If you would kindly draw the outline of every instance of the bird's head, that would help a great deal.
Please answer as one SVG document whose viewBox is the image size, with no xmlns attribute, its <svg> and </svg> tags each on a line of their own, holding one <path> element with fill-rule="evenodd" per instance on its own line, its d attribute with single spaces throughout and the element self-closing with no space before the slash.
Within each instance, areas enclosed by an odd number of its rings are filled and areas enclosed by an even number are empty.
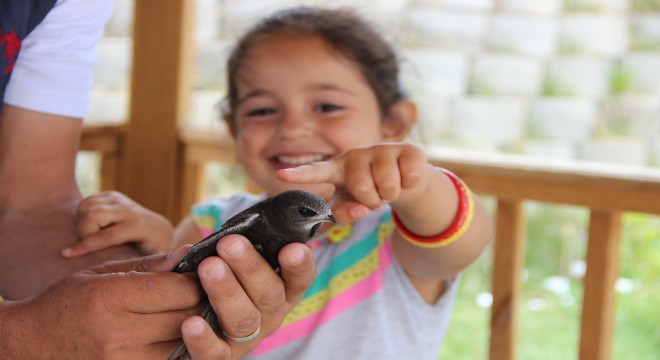
<svg viewBox="0 0 660 360">
<path fill-rule="evenodd" d="M 291 190 L 279 194 L 271 198 L 272 204 L 272 208 L 279 213 L 282 220 L 280 224 L 276 224 L 285 227 L 281 230 L 294 233 L 303 239 L 296 239 L 305 242 L 309 240 L 315 236 L 324 222 L 335 222 L 330 206 L 324 199 L 312 193 L 300 190 Z"/>
</svg>

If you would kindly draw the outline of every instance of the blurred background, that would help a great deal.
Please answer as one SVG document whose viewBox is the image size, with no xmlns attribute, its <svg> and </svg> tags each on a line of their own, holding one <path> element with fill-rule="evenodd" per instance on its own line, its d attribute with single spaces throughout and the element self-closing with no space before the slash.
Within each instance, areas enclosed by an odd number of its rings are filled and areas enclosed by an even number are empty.
<svg viewBox="0 0 660 360">
<path fill-rule="evenodd" d="M 400 50 L 404 82 L 420 107 L 421 122 L 410 140 L 427 145 L 432 151 L 462 151 L 489 156 L 500 154 L 526 157 L 538 161 L 572 162 L 591 161 L 642 167 L 660 167 L 660 0 L 366 0 L 344 1 L 244 0 L 197 0 L 194 88 L 187 126 L 222 128 L 216 105 L 225 93 L 225 59 L 235 39 L 258 19 L 278 9 L 295 5 L 350 6 L 374 23 Z M 588 211 L 578 207 L 543 205 L 530 202 L 525 206 L 528 215 L 527 252 L 518 352 L 521 359 L 574 359 L 578 345 L 581 293 Z M 624 218 L 613 359 L 660 359 L 660 292 L 660 218 L 628 212 Z M 132 54 L 132 13 L 135 0 L 114 0 L 115 9 L 99 49 L 91 111 L 87 122 L 122 122 L 127 118 Z M 461 359 L 482 359 L 487 358 L 490 304 L 490 256 L 488 252 L 463 275 L 456 312 L 440 358 Z M 242 189 L 243 176 L 240 170 L 216 164 L 209 167 L 209 194 L 225 194 Z M 87 194 L 98 190 L 98 160 L 90 153 L 80 153 L 78 179 Z"/>
</svg>

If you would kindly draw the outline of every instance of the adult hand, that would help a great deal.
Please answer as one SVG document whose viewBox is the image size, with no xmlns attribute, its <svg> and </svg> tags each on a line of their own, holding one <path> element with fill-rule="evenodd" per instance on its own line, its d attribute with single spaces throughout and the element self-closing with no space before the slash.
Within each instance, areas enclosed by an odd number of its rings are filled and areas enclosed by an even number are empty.
<svg viewBox="0 0 660 360">
<path fill-rule="evenodd" d="M 285 317 L 302 298 L 306 290 L 312 283 L 316 275 L 315 263 L 310 249 L 303 244 L 293 243 L 286 246 L 279 252 L 280 274 L 276 273 L 245 237 L 238 235 L 229 235 L 219 241 L 216 248 L 219 255 L 204 259 L 198 269 L 199 277 L 218 318 L 221 327 L 225 333 L 233 337 L 247 337 L 260 328 L 259 335 L 252 341 L 241 343 L 230 340 L 224 341 L 212 335 L 209 325 L 198 316 L 191 317 L 185 320 L 181 327 L 184 341 L 193 359 L 237 359 L 256 348 L 260 340 L 275 332 L 279 328 Z"/>
<path fill-rule="evenodd" d="M 199 276 L 213 306 L 225 331 L 235 337 L 245 336 L 261 326 L 260 337 L 248 343 L 236 343 L 218 338 L 197 315 L 201 310 L 200 301 L 203 294 L 194 276 L 170 272 L 186 251 L 186 246 L 172 253 L 131 260 L 109 262 L 93 268 L 75 273 L 58 282 L 36 297 L 14 302 L 8 301 L 0 303 L 0 347 L 8 357 L 37 359 L 46 357 L 71 358 L 122 359 L 129 358 L 162 359 L 173 349 L 182 333 L 189 351 L 195 359 L 238 359 L 256 347 L 261 339 L 276 331 L 286 315 L 301 298 L 315 277 L 315 266 L 309 249 L 301 244 L 289 244 L 280 252 L 281 274 L 276 274 L 244 237 L 233 235 L 221 240 L 218 245 L 219 257 L 210 257 L 200 265 Z"/>
<path fill-rule="evenodd" d="M 0 347 L 7 358 L 43 358 L 146 359 L 163 359 L 176 343 L 181 322 L 199 311 L 199 304 L 202 293 L 197 281 L 193 276 L 169 272 L 187 249 L 181 249 L 173 253 L 125 261 L 108 262 L 93 268 L 75 273 L 56 283 L 38 296 L 14 302 L 0 302 L 0 321 L 3 325 L 0 331 Z"/>
</svg>

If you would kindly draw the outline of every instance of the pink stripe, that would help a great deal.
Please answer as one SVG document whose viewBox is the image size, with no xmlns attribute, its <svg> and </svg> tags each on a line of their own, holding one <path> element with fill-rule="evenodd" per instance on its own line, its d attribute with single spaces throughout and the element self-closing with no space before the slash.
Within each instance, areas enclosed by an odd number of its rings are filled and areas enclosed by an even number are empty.
<svg viewBox="0 0 660 360">
<path fill-rule="evenodd" d="M 310 315 L 305 318 L 281 328 L 276 332 L 262 341 L 258 347 L 250 353 L 253 355 L 260 355 L 270 351 L 306 336 L 314 331 L 318 326 L 331 320 L 353 306 L 364 300 L 383 287 L 382 274 L 391 263 L 391 243 L 388 238 L 380 248 L 379 253 L 381 263 L 379 268 L 367 277 L 352 287 L 341 294 L 331 299 L 324 308 L 315 313 Z"/>
<path fill-rule="evenodd" d="M 198 229 L 202 237 L 206 237 L 212 234 L 213 232 L 213 230 L 209 228 L 200 226 L 198 226 Z"/>
</svg>

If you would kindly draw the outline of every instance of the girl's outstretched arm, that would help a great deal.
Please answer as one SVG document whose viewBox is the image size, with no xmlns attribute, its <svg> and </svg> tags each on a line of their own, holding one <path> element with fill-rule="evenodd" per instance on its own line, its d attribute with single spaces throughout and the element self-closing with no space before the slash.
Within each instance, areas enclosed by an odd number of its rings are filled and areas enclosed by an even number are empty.
<svg viewBox="0 0 660 360">
<path fill-rule="evenodd" d="M 462 222 L 459 231 L 454 231 L 454 220 L 464 212 L 465 208 L 458 209 L 469 190 L 461 192 L 460 179 L 453 180 L 446 172 L 429 164 L 421 147 L 408 143 L 385 143 L 366 147 L 352 149 L 332 160 L 280 171 L 277 178 L 293 183 L 332 183 L 336 188 L 333 211 L 340 222 L 354 221 L 364 216 L 367 209 L 378 209 L 389 202 L 399 222 L 393 240 L 393 248 L 398 260 L 424 298 L 430 302 L 435 301 L 442 292 L 443 281 L 456 275 L 476 259 L 491 238 L 491 224 L 489 216 L 480 200 L 471 194 L 470 219 Z M 441 240 L 447 237 L 447 231 L 454 235 L 450 244 Z M 414 238 L 428 240 L 429 244 L 423 244 Z"/>
</svg>

